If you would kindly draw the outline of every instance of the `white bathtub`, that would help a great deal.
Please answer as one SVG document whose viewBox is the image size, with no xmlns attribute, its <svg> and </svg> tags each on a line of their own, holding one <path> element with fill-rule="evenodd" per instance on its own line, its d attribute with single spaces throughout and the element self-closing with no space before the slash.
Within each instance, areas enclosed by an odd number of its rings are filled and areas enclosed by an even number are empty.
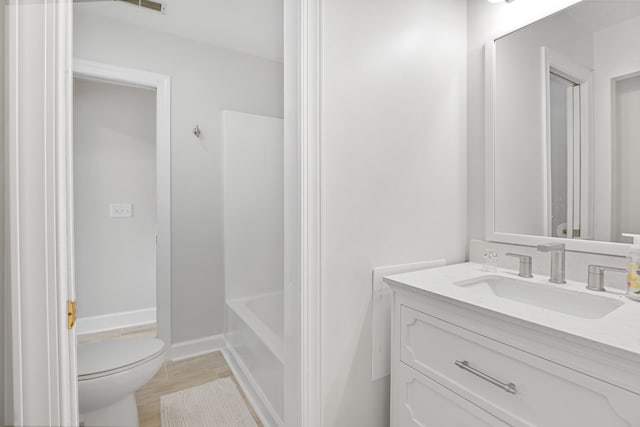
<svg viewBox="0 0 640 427">
<path fill-rule="evenodd" d="M 239 367 L 248 378 L 258 397 L 277 425 L 282 425 L 284 406 L 284 302 L 282 292 L 272 293 L 227 301 L 226 323 L 226 338 L 229 351 Z"/>
</svg>

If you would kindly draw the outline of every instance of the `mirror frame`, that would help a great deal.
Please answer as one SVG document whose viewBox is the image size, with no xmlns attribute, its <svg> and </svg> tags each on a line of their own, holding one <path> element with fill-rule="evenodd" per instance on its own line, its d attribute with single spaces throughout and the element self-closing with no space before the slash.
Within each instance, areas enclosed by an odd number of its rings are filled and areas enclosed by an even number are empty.
<svg viewBox="0 0 640 427">
<path fill-rule="evenodd" d="M 500 232 L 495 229 L 495 122 L 496 118 L 495 103 L 496 73 L 496 41 L 520 29 L 563 11 L 579 2 L 557 11 L 535 19 L 523 25 L 492 36 L 485 45 L 485 240 L 492 242 L 529 246 L 536 246 L 540 244 L 552 242 L 564 243 L 569 251 L 592 253 L 625 257 L 631 245 L 624 243 L 584 240 Z"/>
</svg>

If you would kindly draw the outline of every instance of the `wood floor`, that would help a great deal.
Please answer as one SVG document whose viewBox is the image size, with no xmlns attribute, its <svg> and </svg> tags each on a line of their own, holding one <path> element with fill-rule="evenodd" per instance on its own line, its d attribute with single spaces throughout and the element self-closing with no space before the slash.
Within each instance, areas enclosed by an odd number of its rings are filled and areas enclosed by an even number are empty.
<svg viewBox="0 0 640 427">
<path fill-rule="evenodd" d="M 257 425 L 261 427 L 263 426 L 232 373 L 221 352 L 216 352 L 178 361 L 167 361 L 153 378 L 142 388 L 136 394 L 136 400 L 138 408 L 140 427 L 160 427 L 160 400 L 161 396 L 201 385 L 218 379 L 230 377 L 236 384 Z M 117 338 L 138 337 L 156 337 L 156 329 L 154 324 L 145 326 L 135 327 L 78 336 L 78 343 L 94 342 Z"/>
<path fill-rule="evenodd" d="M 160 427 L 160 396 L 193 387 L 195 387 L 222 378 L 231 377 L 240 391 L 257 425 L 263 426 L 258 418 L 232 373 L 221 352 L 215 352 L 200 356 L 175 362 L 166 362 L 156 376 L 140 390 L 136 394 L 140 424 L 140 427 Z"/>
</svg>

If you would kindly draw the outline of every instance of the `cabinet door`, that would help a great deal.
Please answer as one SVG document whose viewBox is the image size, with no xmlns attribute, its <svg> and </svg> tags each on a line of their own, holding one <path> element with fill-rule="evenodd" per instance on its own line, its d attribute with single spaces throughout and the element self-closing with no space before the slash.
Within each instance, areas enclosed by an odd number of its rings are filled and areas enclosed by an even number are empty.
<svg viewBox="0 0 640 427">
<path fill-rule="evenodd" d="M 500 427 L 508 425 L 485 411 L 465 400 L 456 394 L 404 364 L 400 363 L 395 383 L 397 396 L 396 402 L 397 406 L 394 411 L 395 417 L 392 423 L 392 427 L 408 427 L 412 426 L 423 427 Z"/>
<path fill-rule="evenodd" d="M 591 427 L 617 427 L 640 426 L 640 396 L 623 389 L 572 370 L 531 354 L 536 348 L 531 348 L 528 353 L 492 340 L 446 322 L 402 305 L 401 309 L 400 354 L 401 361 L 471 402 L 481 407 L 510 424 L 519 426 L 560 427 L 572 426 Z"/>
</svg>

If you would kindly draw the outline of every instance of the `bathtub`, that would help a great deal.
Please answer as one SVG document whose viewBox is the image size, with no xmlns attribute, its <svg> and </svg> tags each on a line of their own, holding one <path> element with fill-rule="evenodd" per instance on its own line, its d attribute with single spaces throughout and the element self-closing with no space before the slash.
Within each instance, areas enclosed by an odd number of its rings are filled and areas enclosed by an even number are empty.
<svg viewBox="0 0 640 427">
<path fill-rule="evenodd" d="M 270 293 L 227 301 L 226 316 L 226 331 L 225 335 L 228 350 L 254 390 L 257 397 L 275 425 L 283 425 L 282 421 L 284 410 L 284 303 L 283 292 Z"/>
</svg>

